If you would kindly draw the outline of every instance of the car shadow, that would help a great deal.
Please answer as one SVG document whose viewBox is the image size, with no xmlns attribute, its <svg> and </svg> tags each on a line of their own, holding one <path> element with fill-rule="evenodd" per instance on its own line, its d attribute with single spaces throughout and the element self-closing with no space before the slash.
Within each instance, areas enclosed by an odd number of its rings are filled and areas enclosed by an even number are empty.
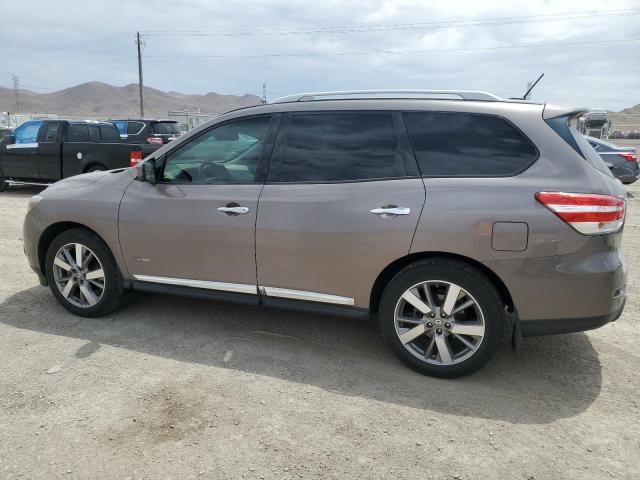
<svg viewBox="0 0 640 480">
<path fill-rule="evenodd" d="M 5 191 L 0 194 L 0 198 L 5 197 L 22 198 L 26 197 L 30 197 L 39 193 L 46 188 L 46 186 L 24 185 L 12 185 Z"/>
<path fill-rule="evenodd" d="M 505 346 L 483 370 L 469 377 L 455 380 L 441 380 L 420 375 L 405 367 L 390 354 L 372 322 L 336 318 L 142 293 L 129 293 L 122 309 L 112 315 L 98 319 L 86 319 L 71 315 L 56 302 L 46 287 L 33 287 L 14 294 L 0 304 L 0 322 L 18 328 L 86 340 L 94 347 L 103 344 L 176 360 L 232 369 L 316 386 L 336 393 L 453 415 L 495 419 L 513 423 L 541 424 L 576 415 L 586 410 L 598 396 L 602 382 L 601 366 L 596 352 L 585 334 L 580 334 L 526 339 L 518 356 Z"/>
</svg>

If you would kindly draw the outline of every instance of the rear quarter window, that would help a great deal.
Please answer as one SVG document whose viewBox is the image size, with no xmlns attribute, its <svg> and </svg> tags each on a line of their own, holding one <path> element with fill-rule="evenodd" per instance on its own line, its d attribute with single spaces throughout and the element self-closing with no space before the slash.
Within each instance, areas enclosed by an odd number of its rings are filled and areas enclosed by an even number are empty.
<svg viewBox="0 0 640 480">
<path fill-rule="evenodd" d="M 404 112 L 404 117 L 422 176 L 429 177 L 494 177 L 515 175 L 525 170 L 537 160 L 539 154 L 532 142 L 506 119 L 492 115 L 455 112 Z"/>
</svg>

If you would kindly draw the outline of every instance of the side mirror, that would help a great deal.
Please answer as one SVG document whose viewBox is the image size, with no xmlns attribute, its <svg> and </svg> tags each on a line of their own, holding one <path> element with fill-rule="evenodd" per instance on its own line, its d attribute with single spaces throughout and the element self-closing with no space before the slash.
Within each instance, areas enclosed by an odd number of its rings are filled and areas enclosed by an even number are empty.
<svg viewBox="0 0 640 480">
<path fill-rule="evenodd" d="M 156 171 L 156 164 L 154 158 L 150 158 L 139 164 L 139 178 L 141 181 L 145 181 L 151 184 L 157 184 Z"/>
<path fill-rule="evenodd" d="M 15 143 L 15 135 L 11 134 L 12 135 L 7 135 L 2 138 L 5 144 L 10 145 L 16 144 Z"/>
</svg>

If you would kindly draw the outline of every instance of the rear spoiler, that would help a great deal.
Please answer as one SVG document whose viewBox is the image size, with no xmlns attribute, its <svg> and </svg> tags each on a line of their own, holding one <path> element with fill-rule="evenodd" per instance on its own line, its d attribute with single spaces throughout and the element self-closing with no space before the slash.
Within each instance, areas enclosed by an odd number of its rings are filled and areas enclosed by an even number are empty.
<svg viewBox="0 0 640 480">
<path fill-rule="evenodd" d="M 582 115 L 588 112 L 587 108 L 572 107 L 568 107 L 550 104 L 545 104 L 542 115 L 544 120 L 559 117 L 565 117 L 571 118 Z"/>
</svg>

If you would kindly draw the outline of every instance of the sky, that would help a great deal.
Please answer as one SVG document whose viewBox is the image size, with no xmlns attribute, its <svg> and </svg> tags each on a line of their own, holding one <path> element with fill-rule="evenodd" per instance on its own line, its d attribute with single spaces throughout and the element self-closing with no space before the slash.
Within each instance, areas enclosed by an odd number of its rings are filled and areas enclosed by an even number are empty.
<svg viewBox="0 0 640 480">
<path fill-rule="evenodd" d="M 546 74 L 531 96 L 537 100 L 617 110 L 640 103 L 640 5 L 639 1 L 545 0 L 516 1 L 480 0 L 419 1 L 415 0 L 330 0 L 314 1 L 272 0 L 235 1 L 223 0 L 123 1 L 119 2 L 22 0 L 2 4 L 0 86 L 12 87 L 12 75 L 18 76 L 21 87 L 43 94 L 93 80 L 120 86 L 137 82 L 135 32 L 140 30 L 143 40 L 144 85 L 162 90 L 186 93 L 262 94 L 262 85 L 266 82 L 268 99 L 299 92 L 353 89 L 404 88 L 485 90 L 503 97 L 523 96 L 527 82 Z"/>
</svg>

